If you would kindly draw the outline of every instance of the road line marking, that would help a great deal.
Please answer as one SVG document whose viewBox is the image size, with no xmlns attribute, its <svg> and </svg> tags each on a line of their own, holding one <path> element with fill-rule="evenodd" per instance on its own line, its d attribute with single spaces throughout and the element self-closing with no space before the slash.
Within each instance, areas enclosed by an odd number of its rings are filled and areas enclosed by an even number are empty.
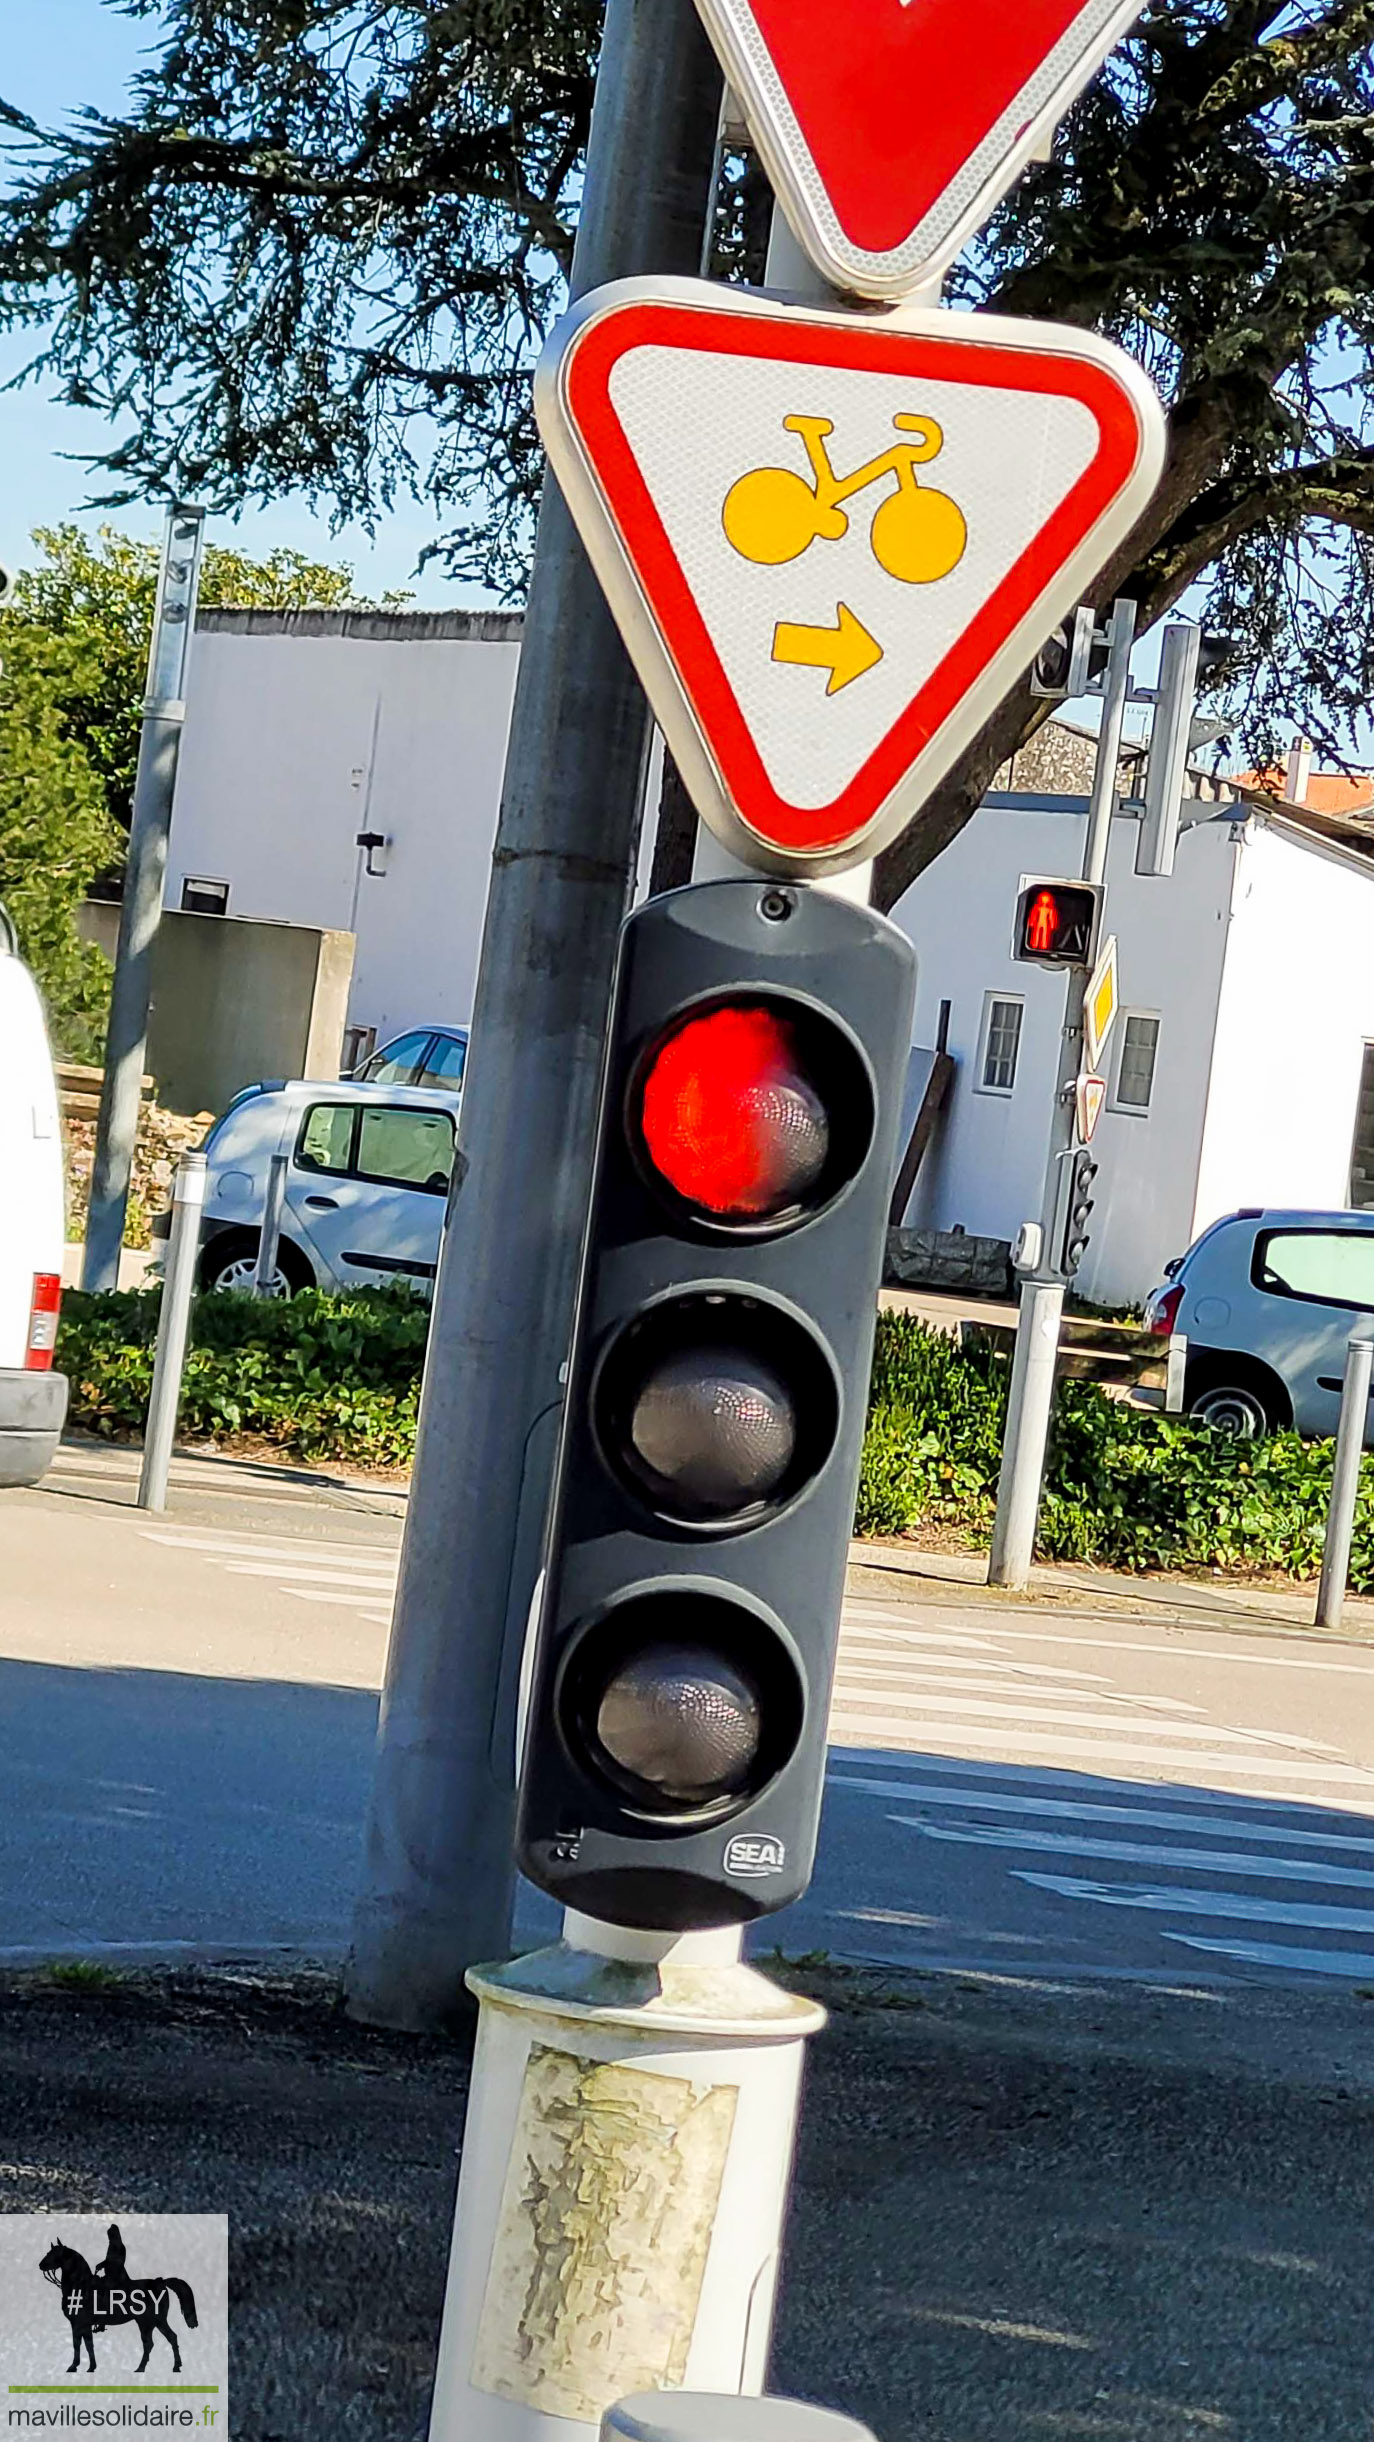
<svg viewBox="0 0 1374 2442">
<path fill-rule="evenodd" d="M 1036 1629 L 1028 1630 L 998 1627 L 994 1633 L 999 1641 L 1068 1646 L 1077 1650 L 1134 1653 L 1177 1662 L 1180 1658 L 1204 1666 L 1239 1664 L 1356 1676 L 1367 1679 L 1374 1674 L 1374 1650 L 1367 1665 L 1314 1659 L 1306 1655 L 1276 1655 L 1260 1652 L 1218 1650 L 1203 1642 L 1182 1643 L 1179 1632 L 1170 1637 L 1163 1635 L 1157 1643 L 1135 1642 Z M 1289 1637 L 1301 1634 L 1282 1622 L 1273 1633 Z"/>
<path fill-rule="evenodd" d="M 1176 1888 L 1099 1884 L 1086 1880 L 1015 1870 L 1013 1878 L 1064 1897 L 1099 1905 L 1163 1913 L 1206 1916 L 1322 1930 L 1374 1933 L 1374 1911 L 1336 1907 L 1305 1906 L 1223 1891 L 1198 1891 L 1182 1886 Z"/>
<path fill-rule="evenodd" d="M 1314 1887 L 1374 1889 L 1374 1871 L 1286 1858 L 1255 1858 L 1236 1851 L 1176 1847 L 1163 1843 L 1114 1842 L 1039 1831 L 1020 1833 L 998 1827 L 954 1827 L 928 1824 L 908 1816 L 889 1814 L 887 1820 L 941 1843 L 995 1848 L 1007 1853 L 1053 1853 L 1216 1873 L 1230 1872 L 1261 1880 L 1298 1881 Z"/>
<path fill-rule="evenodd" d="M 1228 1957 L 1241 1963 L 1291 1969 L 1333 1977 L 1374 1977 L 1374 1955 L 1348 1951 L 1320 1951 L 1302 1947 L 1216 1940 L 1169 1931 L 1162 1938 L 1201 1953 Z"/>
<path fill-rule="evenodd" d="M 1018 1748 L 1042 1750 L 1067 1758 L 1127 1761 L 1140 1766 L 1185 1765 L 1194 1771 L 1209 1767 L 1220 1773 L 1250 1777 L 1262 1774 L 1318 1784 L 1355 1782 L 1374 1793 L 1374 1772 L 1351 1764 L 1315 1766 L 1287 1758 L 1255 1756 L 1251 1761 L 1238 1754 L 1157 1748 L 1119 1741 L 1062 1737 L 1046 1732 L 1019 1730 L 1010 1743 Z M 864 1715 L 840 1706 L 832 1716 L 832 1730 L 838 1721 L 852 1729 L 861 1727 L 890 1740 L 894 1725 L 890 1714 L 882 1717 Z M 1009 1743 L 1007 1731 L 967 1726 L 959 1731 L 965 1744 L 999 1751 Z M 958 1747 L 936 1750 L 928 1744 L 906 1750 L 926 1756 L 945 1752 L 951 1761 L 961 1761 Z M 1014 1768 L 1018 1759 L 1013 1755 L 999 1755 L 997 1759 Z"/>
<path fill-rule="evenodd" d="M 1169 1735 L 1186 1739 L 1196 1738 L 1252 1747 L 1260 1744 L 1338 1761 L 1335 1750 L 1291 1735 L 1221 1725 L 1203 1718 L 1195 1727 L 1174 1718 L 1152 1719 L 1144 1709 L 1149 1700 L 1120 1698 L 1121 1713 L 1037 1710 L 1034 1720 L 1078 1728 L 1132 1728 L 1143 1740 Z M 894 1714 L 935 1712 L 1016 1720 L 1026 1719 L 1024 1704 L 972 1701 L 938 1694 L 909 1700 L 883 1694 Z"/>
<path fill-rule="evenodd" d="M 1205 1721 L 1207 1709 L 1178 1699 L 1159 1696 L 1141 1697 L 1126 1693 L 1104 1681 L 1082 1685 L 1070 1674 L 1046 1673 L 1042 1681 L 1023 1684 L 1006 1673 L 1015 1671 L 1015 1664 L 974 1677 L 948 1678 L 932 1674 L 922 1667 L 888 1671 L 865 1665 L 858 1669 L 847 1663 L 842 1653 L 834 1685 L 882 1695 L 889 1688 L 948 1688 L 1042 1700 L 1056 1696 L 1103 1702 L 1170 1717 L 1186 1715 Z"/>
<path fill-rule="evenodd" d="M 837 1772 L 832 1766 L 827 1775 L 828 1786 L 917 1803 L 1056 1819 L 1132 1824 L 1144 1827 L 1220 1833 L 1231 1838 L 1338 1849 L 1374 1858 L 1374 1839 L 1250 1823 L 1233 1816 L 1201 1814 L 1186 1804 L 1175 1812 L 1159 1807 L 1116 1805 L 1027 1795 L 1019 1797 L 992 1790 L 953 1787 L 911 1779 L 876 1779 Z M 1290 1808 L 1294 1801 L 1286 1795 L 1273 1802 Z M 1217 1802 L 1233 1803 L 1234 1792 Z M 1247 1801 L 1257 1806 L 1263 1801 L 1257 1797 Z"/>
<path fill-rule="evenodd" d="M 280 1590 L 287 1596 L 309 1602 L 358 1608 L 362 1604 L 375 1602 L 378 1588 L 363 1584 L 349 1590 L 337 1590 L 314 1586 L 284 1585 Z"/>
<path fill-rule="evenodd" d="M 329 1564 L 311 1565 L 229 1559 L 222 1564 L 228 1573 L 270 1578 L 279 1583 L 302 1579 L 351 1584 L 371 1594 L 395 1586 L 395 1575 L 376 1572 L 346 1571 Z"/>
<path fill-rule="evenodd" d="M 276 1542 L 249 1534 L 195 1535 L 178 1529 L 140 1529 L 142 1538 L 173 1547 L 224 1557 L 297 1559 L 302 1553 L 310 1553 L 318 1560 L 341 1566 L 352 1565 L 355 1559 L 380 1557 L 392 1561 L 399 1559 L 400 1544 L 376 1545 L 359 1542 L 312 1547 L 307 1538 Z"/>
<path fill-rule="evenodd" d="M 913 1669 L 966 1670 L 978 1666 L 978 1658 L 964 1652 L 945 1654 L 933 1651 L 917 1653 L 908 1664 L 887 1645 L 868 1647 L 861 1641 L 843 1637 L 839 1649 L 839 1666 L 843 1671 L 857 1657 L 863 1668 L 883 1668 L 888 1675 Z M 1071 1671 L 1067 1667 L 1016 1661 L 1014 1657 L 989 1654 L 985 1668 L 990 1672 L 999 1671 L 1021 1678 L 1042 1679 L 1056 1684 L 1080 1686 L 1088 1689 L 1116 1687 L 1120 1684 L 1107 1674 Z"/>
</svg>

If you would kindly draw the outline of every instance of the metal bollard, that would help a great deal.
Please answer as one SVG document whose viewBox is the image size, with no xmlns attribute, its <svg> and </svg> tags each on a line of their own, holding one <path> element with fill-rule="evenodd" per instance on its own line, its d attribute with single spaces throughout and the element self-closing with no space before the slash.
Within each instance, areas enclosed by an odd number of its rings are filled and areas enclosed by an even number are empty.
<svg viewBox="0 0 1374 2442">
<path fill-rule="evenodd" d="M 606 2413 L 601 2426 L 601 2442 L 876 2442 L 870 2429 L 845 2415 L 781 2398 L 740 2398 L 733 2396 L 660 2392 L 625 2398 Z"/>
<path fill-rule="evenodd" d="M 1331 1504 L 1326 1534 L 1315 1624 L 1319 1627 L 1335 1629 L 1340 1627 L 1348 1579 L 1355 1513 L 1367 1423 L 1374 1354 L 1374 1339 L 1358 1334 L 1350 1338 L 1336 1445 Z"/>
<path fill-rule="evenodd" d="M 286 1154 L 278 1153 L 271 1156 L 265 1197 L 253 1288 L 255 1297 L 265 1298 L 274 1295 L 273 1285 L 277 1269 L 281 1223 L 289 1158 Z"/>
<path fill-rule="evenodd" d="M 189 1153 L 183 1157 L 174 1182 L 171 1223 L 159 1319 L 155 1361 L 145 1432 L 137 1506 L 158 1512 L 166 1508 L 169 1473 L 179 1408 L 207 1180 L 207 1162 L 204 1153 Z"/>
</svg>

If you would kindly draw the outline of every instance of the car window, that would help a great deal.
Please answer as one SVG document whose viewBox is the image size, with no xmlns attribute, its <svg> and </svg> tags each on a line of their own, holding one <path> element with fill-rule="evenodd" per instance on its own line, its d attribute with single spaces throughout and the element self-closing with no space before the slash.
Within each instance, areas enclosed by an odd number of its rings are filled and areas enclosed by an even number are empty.
<svg viewBox="0 0 1374 2442">
<path fill-rule="evenodd" d="M 349 1169 L 353 1134 L 357 1113 L 357 1105 L 320 1104 L 311 1107 L 306 1114 L 298 1136 L 295 1159 L 298 1168 L 320 1173 L 346 1174 Z"/>
<path fill-rule="evenodd" d="M 454 1163 L 455 1130 L 452 1119 L 447 1113 L 433 1113 L 403 1108 L 363 1108 L 356 1164 L 357 1175 L 375 1182 L 400 1185 L 446 1195 Z"/>
<path fill-rule="evenodd" d="M 1305 1231 L 1271 1233 L 1260 1241 L 1256 1255 L 1257 1284 L 1273 1292 L 1336 1305 L 1374 1309 L 1374 1233 Z"/>
<path fill-rule="evenodd" d="M 466 1040 L 449 1036 L 439 1036 L 434 1039 L 424 1070 L 417 1081 L 422 1086 L 456 1091 L 461 1087 L 467 1052 Z"/>
<path fill-rule="evenodd" d="M 386 1044 L 373 1054 L 359 1074 L 360 1081 L 385 1085 L 410 1085 L 416 1082 L 431 1040 L 430 1032 L 426 1030 L 411 1033 Z"/>
</svg>

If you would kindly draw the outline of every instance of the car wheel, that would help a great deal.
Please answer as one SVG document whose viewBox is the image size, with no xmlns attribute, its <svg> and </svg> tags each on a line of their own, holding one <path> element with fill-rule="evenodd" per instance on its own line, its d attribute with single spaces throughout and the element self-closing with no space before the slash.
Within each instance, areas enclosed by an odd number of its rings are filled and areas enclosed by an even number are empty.
<svg viewBox="0 0 1374 2442">
<path fill-rule="evenodd" d="M 211 1247 L 203 1261 L 202 1286 L 206 1292 L 252 1293 L 256 1285 L 257 1245 L 245 1236 L 238 1236 Z M 314 1284 L 305 1262 L 287 1240 L 279 1244 L 277 1264 L 270 1287 L 271 1296 L 288 1298 L 301 1289 Z"/>
<path fill-rule="evenodd" d="M 1246 1383 L 1217 1381 L 1197 1392 L 1189 1401 L 1187 1412 L 1191 1417 L 1235 1438 L 1261 1438 L 1276 1429 L 1276 1420 L 1270 1413 L 1260 1392 Z"/>
</svg>

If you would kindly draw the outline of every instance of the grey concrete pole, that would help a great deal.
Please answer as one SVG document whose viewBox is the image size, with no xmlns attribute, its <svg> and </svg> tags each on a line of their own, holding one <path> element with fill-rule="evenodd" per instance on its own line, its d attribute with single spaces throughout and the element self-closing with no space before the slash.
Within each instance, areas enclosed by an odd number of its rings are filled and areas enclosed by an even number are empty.
<svg viewBox="0 0 1374 2442">
<path fill-rule="evenodd" d="M 514 1714 L 519 1660 L 535 1581 L 582 1229 L 616 938 L 633 886 L 649 729 L 646 703 L 560 494 L 545 486 L 486 918 L 453 1196 L 439 1275 L 347 1990 L 355 2017 L 416 2030 L 441 2024 L 461 2001 L 464 1968 L 507 1951 L 513 1890 Z M 721 80 L 691 0 L 609 0 L 572 285 L 577 294 L 618 275 L 698 273 L 715 151 Z"/>
<path fill-rule="evenodd" d="M 1045 1350 L 1051 1335 L 1057 1356 L 1065 1289 L 1053 1236 L 1063 1162 L 1073 1149 L 1075 1134 L 1075 1087 L 1082 1060 L 1085 969 L 1073 968 L 1068 977 L 1042 1204 L 1043 1245 L 1040 1263 L 1023 1286 L 990 1560 L 989 1584 L 1015 1591 L 1029 1582 L 1053 1402 L 1053 1356 L 1045 1376 Z M 1082 870 L 1084 879 L 1098 885 L 1105 880 L 1125 716 L 1130 698 L 1130 658 L 1135 638 L 1136 604 L 1118 599 L 1108 622 L 1109 654 L 1103 685 L 1103 715 L 1095 759 Z"/>
<path fill-rule="evenodd" d="M 849 2417 L 808 2404 L 779 2398 L 741 2399 L 716 2395 L 652 2393 L 627 2398 L 608 2411 L 601 2424 L 601 2442 L 875 2442 L 870 2429 Z"/>
<path fill-rule="evenodd" d="M 204 517 L 196 507 L 175 506 L 168 512 L 153 630 L 114 971 L 83 1261 L 82 1286 L 85 1291 L 116 1290 L 139 1119 L 154 944 L 161 916 L 168 843 L 185 709 L 185 682 L 198 593 Z"/>
<path fill-rule="evenodd" d="M 261 1299 L 273 1296 L 277 1268 L 282 1215 L 289 1159 L 285 1153 L 272 1154 L 270 1159 L 253 1285 L 255 1296 Z"/>
<path fill-rule="evenodd" d="M 158 1512 L 165 1509 L 185 1363 L 207 1179 L 207 1157 L 201 1152 L 184 1155 L 175 1179 L 154 1366 L 136 1506 Z"/>
<path fill-rule="evenodd" d="M 1371 1374 L 1374 1369 L 1374 1339 L 1359 1334 L 1350 1338 L 1336 1443 L 1331 1504 L 1326 1535 L 1315 1622 L 1318 1627 L 1337 1630 L 1341 1624 L 1348 1579 L 1355 1514 L 1368 1423 Z"/>
</svg>

